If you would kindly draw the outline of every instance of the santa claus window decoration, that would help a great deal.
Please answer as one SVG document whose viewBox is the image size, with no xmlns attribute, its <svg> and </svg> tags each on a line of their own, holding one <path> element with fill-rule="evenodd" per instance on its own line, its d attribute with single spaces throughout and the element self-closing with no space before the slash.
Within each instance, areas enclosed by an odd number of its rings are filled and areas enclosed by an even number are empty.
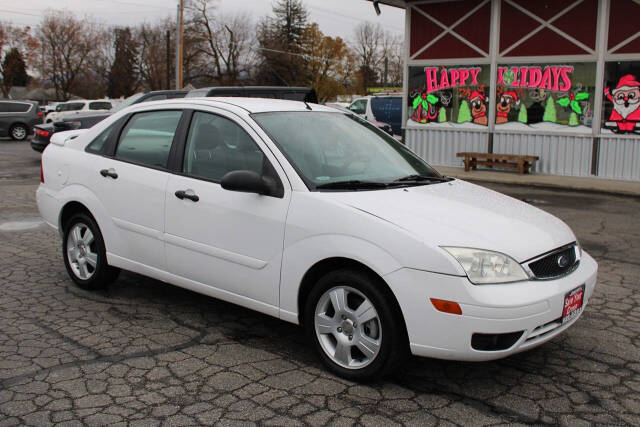
<svg viewBox="0 0 640 427">
<path fill-rule="evenodd" d="M 485 129 L 488 124 L 489 88 L 489 65 L 471 65 L 467 66 L 409 66 L 409 103 L 408 108 L 409 118 L 412 122 L 434 127 L 459 127 Z"/>
<path fill-rule="evenodd" d="M 610 62 L 605 65 L 605 71 L 602 130 L 602 134 L 613 133 L 631 135 L 640 135 L 640 60 L 630 62 Z"/>
<path fill-rule="evenodd" d="M 575 63 L 573 64 L 560 64 L 502 65 L 498 66 L 496 93 L 496 129 L 574 132 L 579 133 L 591 133 L 596 68 L 595 63 Z"/>
</svg>

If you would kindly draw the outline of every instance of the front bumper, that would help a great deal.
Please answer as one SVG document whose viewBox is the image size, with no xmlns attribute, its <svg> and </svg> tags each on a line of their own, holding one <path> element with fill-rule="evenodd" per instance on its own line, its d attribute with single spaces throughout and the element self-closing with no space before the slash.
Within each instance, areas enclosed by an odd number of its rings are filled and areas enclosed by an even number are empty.
<svg viewBox="0 0 640 427">
<path fill-rule="evenodd" d="M 584 251 L 579 267 L 569 275 L 553 280 L 539 280 L 493 285 L 472 285 L 466 277 L 452 276 L 405 268 L 386 275 L 385 279 L 396 296 L 405 319 L 412 353 L 419 356 L 466 361 L 483 361 L 497 359 L 535 347 L 549 340 L 571 326 L 579 316 L 563 324 L 561 320 L 565 295 L 570 291 L 584 284 L 583 312 L 595 287 L 597 272 L 597 262 Z M 472 334 L 505 334 L 520 331 L 524 332 L 514 344 L 504 350 L 484 351 L 474 349 L 471 344 Z M 462 310 L 462 315 L 448 314 L 436 310 L 430 302 L 432 298 L 458 302 Z"/>
</svg>

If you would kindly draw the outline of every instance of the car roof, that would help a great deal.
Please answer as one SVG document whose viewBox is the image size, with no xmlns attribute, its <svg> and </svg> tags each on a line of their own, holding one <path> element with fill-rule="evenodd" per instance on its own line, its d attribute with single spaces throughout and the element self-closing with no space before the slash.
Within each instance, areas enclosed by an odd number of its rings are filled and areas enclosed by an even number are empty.
<svg viewBox="0 0 640 427">
<path fill-rule="evenodd" d="M 231 105 L 241 108 L 251 113 L 282 111 L 309 111 L 307 104 L 314 111 L 336 112 L 336 109 L 317 104 L 305 103 L 301 101 L 295 101 L 278 99 L 246 97 L 197 97 L 195 98 L 185 98 L 162 101 L 154 101 L 160 103 L 190 103 L 220 107 L 220 103 Z"/>
</svg>

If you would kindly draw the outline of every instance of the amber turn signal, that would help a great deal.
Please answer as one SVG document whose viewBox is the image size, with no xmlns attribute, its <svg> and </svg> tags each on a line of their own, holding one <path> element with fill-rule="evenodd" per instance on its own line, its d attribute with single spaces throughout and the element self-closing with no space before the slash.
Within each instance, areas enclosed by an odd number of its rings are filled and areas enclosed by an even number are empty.
<svg viewBox="0 0 640 427">
<path fill-rule="evenodd" d="M 431 298 L 430 300 L 434 307 L 439 311 L 452 314 L 462 315 L 462 311 L 461 308 L 457 302 L 443 300 Z"/>
</svg>

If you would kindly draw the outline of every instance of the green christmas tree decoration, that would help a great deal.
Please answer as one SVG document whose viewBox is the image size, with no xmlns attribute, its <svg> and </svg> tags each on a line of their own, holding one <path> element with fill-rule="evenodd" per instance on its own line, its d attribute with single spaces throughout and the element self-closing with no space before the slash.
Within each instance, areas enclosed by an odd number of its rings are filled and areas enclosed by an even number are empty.
<svg viewBox="0 0 640 427">
<path fill-rule="evenodd" d="M 518 122 L 526 124 L 528 123 L 528 118 L 527 111 L 526 107 L 524 103 L 521 103 L 517 120 Z"/>
<path fill-rule="evenodd" d="M 577 113 L 573 112 L 570 114 L 569 121 L 569 126 L 578 126 L 579 124 Z"/>
<path fill-rule="evenodd" d="M 439 109 L 438 118 L 438 122 L 441 123 L 447 122 L 447 118 L 446 111 L 444 107 L 442 107 Z"/>
<path fill-rule="evenodd" d="M 470 110 L 468 104 L 466 100 L 463 100 L 460 106 L 458 114 L 458 118 L 457 123 L 462 123 L 471 122 L 471 115 Z"/>
<path fill-rule="evenodd" d="M 549 122 L 556 123 L 557 119 L 556 109 L 555 104 L 553 97 L 549 96 L 547 100 L 543 116 L 543 121 L 545 122 Z"/>
</svg>

